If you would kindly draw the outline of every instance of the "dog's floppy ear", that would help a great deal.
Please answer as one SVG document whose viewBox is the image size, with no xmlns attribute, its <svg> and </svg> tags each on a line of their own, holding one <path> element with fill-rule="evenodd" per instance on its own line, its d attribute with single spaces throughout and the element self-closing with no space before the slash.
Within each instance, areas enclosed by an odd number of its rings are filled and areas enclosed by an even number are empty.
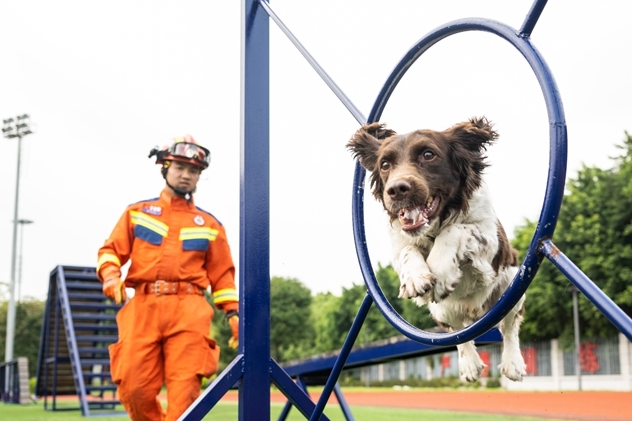
<svg viewBox="0 0 632 421">
<path fill-rule="evenodd" d="M 484 154 L 488 145 L 490 145 L 498 139 L 498 133 L 494 131 L 492 123 L 486 117 L 474 117 L 468 121 L 456 125 L 446 131 L 451 141 L 452 157 L 453 164 L 459 173 L 466 192 L 468 197 L 481 185 L 481 176 L 483 171 L 488 165 L 485 161 L 486 157 Z"/>
<path fill-rule="evenodd" d="M 377 163 L 377 153 L 383 139 L 396 134 L 394 130 L 386 129 L 384 124 L 378 123 L 372 123 L 361 126 L 352 137 L 346 146 L 353 154 L 354 158 L 357 158 L 362 166 L 369 171 L 374 171 Z"/>
<path fill-rule="evenodd" d="M 449 129 L 452 133 L 452 137 L 458 138 L 467 149 L 473 152 L 477 152 L 482 154 L 486 150 L 486 146 L 490 145 L 498 139 L 498 133 L 493 130 L 493 125 L 486 117 L 472 117 L 469 121 L 458 124 Z"/>
</svg>

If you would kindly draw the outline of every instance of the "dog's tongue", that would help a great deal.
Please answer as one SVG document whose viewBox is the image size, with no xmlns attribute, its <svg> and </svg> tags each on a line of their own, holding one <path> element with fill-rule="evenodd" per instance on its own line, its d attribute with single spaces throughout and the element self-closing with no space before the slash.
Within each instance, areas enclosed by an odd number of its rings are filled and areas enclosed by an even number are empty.
<svg viewBox="0 0 632 421">
<path fill-rule="evenodd" d="M 405 209 L 400 213 L 399 218 L 400 222 L 402 226 L 402 230 L 407 231 L 413 230 L 418 228 L 423 225 L 428 223 L 428 220 L 425 215 L 419 207 Z"/>
</svg>

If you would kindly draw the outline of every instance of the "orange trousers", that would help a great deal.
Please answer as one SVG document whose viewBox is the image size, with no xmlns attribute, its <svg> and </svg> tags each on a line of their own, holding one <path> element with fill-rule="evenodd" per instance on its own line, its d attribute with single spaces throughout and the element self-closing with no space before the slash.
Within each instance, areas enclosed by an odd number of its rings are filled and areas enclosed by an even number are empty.
<svg viewBox="0 0 632 421">
<path fill-rule="evenodd" d="M 219 358 L 219 348 L 209 336 L 213 309 L 201 295 L 168 295 L 142 294 L 137 293 L 117 314 L 119 341 L 109 347 L 112 379 L 118 386 L 119 397 L 132 421 L 176 421 L 200 394 L 201 378 L 208 377 L 216 372 Z M 167 407 L 166 412 L 157 399 L 163 384 L 167 386 Z"/>
</svg>

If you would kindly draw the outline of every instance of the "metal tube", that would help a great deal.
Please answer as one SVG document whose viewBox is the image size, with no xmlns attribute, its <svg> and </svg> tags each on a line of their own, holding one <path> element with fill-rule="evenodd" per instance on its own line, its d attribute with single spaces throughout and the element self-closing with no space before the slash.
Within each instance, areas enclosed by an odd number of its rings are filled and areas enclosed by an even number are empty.
<svg viewBox="0 0 632 421">
<path fill-rule="evenodd" d="M 319 419 L 322 414 L 332 392 L 342 371 L 353 346 L 373 302 L 373 298 L 367 293 L 358 311 L 336 361 L 319 399 L 315 409 L 310 418 L 310 421 L 315 421 Z"/>
<path fill-rule="evenodd" d="M 256 0 L 242 0 L 242 23 L 241 114 L 241 175 L 240 198 L 240 290 L 239 354 L 243 354 L 243 380 L 239 387 L 239 421 L 270 421 L 270 391 L 270 309 L 269 230 L 270 226 L 269 167 L 270 144 L 269 123 L 269 19 Z"/>
<path fill-rule="evenodd" d="M 531 34 L 545 6 L 546 6 L 547 0 L 535 0 L 524 22 L 522 27 L 519 32 L 519 36 L 524 38 L 528 38 Z"/>
<path fill-rule="evenodd" d="M 21 157 L 21 144 L 22 136 L 18 134 L 17 174 L 16 179 L 15 199 L 14 208 L 13 229 L 12 256 L 11 265 L 10 294 L 7 318 L 6 340 L 5 349 L 5 361 L 7 362 L 13 359 L 15 327 L 15 312 L 16 314 L 15 297 L 16 269 L 17 245 L 18 206 L 19 196 L 20 173 Z"/>
<path fill-rule="evenodd" d="M 275 13 L 271 8 L 267 0 L 258 0 L 261 6 L 289 39 L 317 73 L 329 87 L 360 125 L 366 123 L 366 118 L 345 94 L 312 56 Z"/>
<path fill-rule="evenodd" d="M 540 248 L 540 252 L 544 254 L 550 261 L 557 268 L 581 291 L 583 295 L 593 303 L 615 326 L 621 332 L 632 342 L 632 318 L 628 315 L 588 277 L 561 251 L 553 244 L 551 240 L 544 240 Z"/>
<path fill-rule="evenodd" d="M 23 229 L 24 225 L 20 223 L 20 237 L 19 246 L 20 250 L 19 255 L 19 264 L 17 282 L 17 302 L 20 302 L 21 298 L 22 271 L 23 263 Z"/>
</svg>

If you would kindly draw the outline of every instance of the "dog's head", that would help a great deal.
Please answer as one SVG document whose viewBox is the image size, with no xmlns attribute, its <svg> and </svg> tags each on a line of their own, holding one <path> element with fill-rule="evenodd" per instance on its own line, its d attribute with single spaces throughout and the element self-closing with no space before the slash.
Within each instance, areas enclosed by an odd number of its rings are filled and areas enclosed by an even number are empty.
<svg viewBox="0 0 632 421">
<path fill-rule="evenodd" d="M 481 186 L 483 170 L 487 167 L 485 152 L 487 146 L 496 140 L 498 136 L 487 119 L 482 117 L 458 124 L 444 131 L 418 130 L 401 136 L 379 123 L 366 124 L 356 132 L 347 145 L 363 167 L 371 172 L 371 186 L 373 194 L 383 205 L 392 221 L 399 221 L 404 232 L 411 235 L 416 235 L 426 230 L 434 220 L 442 221 L 454 212 L 468 213 L 468 202 L 474 192 Z"/>
</svg>

